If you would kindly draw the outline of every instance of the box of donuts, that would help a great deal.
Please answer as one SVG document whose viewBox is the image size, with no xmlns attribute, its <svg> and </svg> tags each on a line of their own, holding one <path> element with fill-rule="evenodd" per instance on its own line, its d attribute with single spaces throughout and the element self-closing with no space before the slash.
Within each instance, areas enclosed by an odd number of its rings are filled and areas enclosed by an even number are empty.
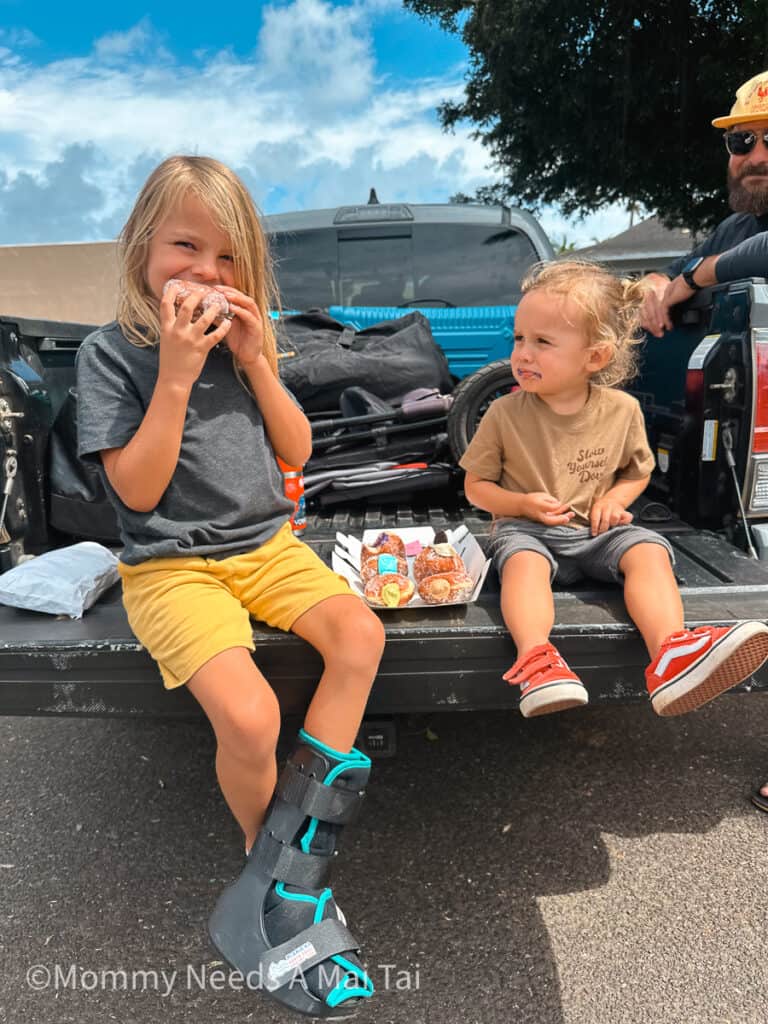
<svg viewBox="0 0 768 1024">
<path fill-rule="evenodd" d="M 453 530 L 435 532 L 432 527 L 410 527 L 399 530 L 366 530 L 361 539 L 337 533 L 332 559 L 333 570 L 345 577 L 354 591 L 364 598 L 371 607 L 385 609 L 462 605 L 477 601 L 490 564 L 477 541 L 465 525 L 461 524 Z"/>
</svg>

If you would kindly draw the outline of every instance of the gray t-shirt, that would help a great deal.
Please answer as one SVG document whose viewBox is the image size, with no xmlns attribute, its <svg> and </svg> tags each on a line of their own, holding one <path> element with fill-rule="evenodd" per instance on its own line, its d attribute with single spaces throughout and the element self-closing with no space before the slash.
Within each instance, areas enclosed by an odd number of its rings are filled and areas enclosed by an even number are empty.
<svg viewBox="0 0 768 1024">
<path fill-rule="evenodd" d="M 145 513 L 128 508 L 111 487 L 98 454 L 103 449 L 126 446 L 140 425 L 151 400 L 158 374 L 159 347 L 137 347 L 126 340 L 116 321 L 90 334 L 81 344 L 76 361 L 78 402 L 78 455 L 99 466 L 107 492 L 117 510 L 124 546 L 120 559 L 131 566 L 152 558 L 196 555 L 221 558 L 253 549 L 269 540 L 289 518 L 294 504 L 285 497 L 283 480 L 257 404 L 235 375 L 231 353 L 222 345 L 210 352 L 189 399 L 178 462 L 168 486 L 155 509 Z"/>
</svg>

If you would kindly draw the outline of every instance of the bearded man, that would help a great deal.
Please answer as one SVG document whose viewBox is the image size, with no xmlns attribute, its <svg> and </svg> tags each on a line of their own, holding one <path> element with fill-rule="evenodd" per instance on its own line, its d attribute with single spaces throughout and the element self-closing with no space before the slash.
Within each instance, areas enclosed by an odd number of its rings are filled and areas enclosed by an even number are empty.
<svg viewBox="0 0 768 1024">
<path fill-rule="evenodd" d="M 642 327 L 659 338 L 672 327 L 670 312 L 672 306 L 687 299 L 702 287 L 743 276 L 768 276 L 768 260 L 763 257 L 768 251 L 768 237 L 731 251 L 745 241 L 768 231 L 768 70 L 755 76 L 739 88 L 730 114 L 712 120 L 713 126 L 725 129 L 724 140 L 729 155 L 727 175 L 730 207 L 734 212 L 717 226 L 713 233 L 691 252 L 670 264 L 663 273 L 651 273 L 643 279 L 649 288 L 642 308 Z"/>
</svg>

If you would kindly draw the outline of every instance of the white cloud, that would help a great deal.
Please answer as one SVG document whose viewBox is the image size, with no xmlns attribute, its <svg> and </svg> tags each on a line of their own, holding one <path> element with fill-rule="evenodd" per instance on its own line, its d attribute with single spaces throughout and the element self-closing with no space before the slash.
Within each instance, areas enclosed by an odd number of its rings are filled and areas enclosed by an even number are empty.
<svg viewBox="0 0 768 1024">
<path fill-rule="evenodd" d="M 31 47 L 39 45 L 40 41 L 36 35 L 26 28 L 0 28 L 0 41 L 9 46 L 18 48 Z"/>
<path fill-rule="evenodd" d="M 357 0 L 354 6 L 369 14 L 380 15 L 390 12 L 394 12 L 402 14 L 403 10 L 402 0 Z"/>
<path fill-rule="evenodd" d="M 457 68 L 443 78 L 426 78 L 396 87 L 377 76 L 371 21 L 399 5 L 395 0 L 361 0 L 338 8 L 325 0 L 294 0 L 289 4 L 265 8 L 259 37 L 239 41 L 244 58 L 229 50 L 211 51 L 201 46 L 185 65 L 173 60 L 164 48 L 165 40 L 147 17 L 128 29 L 97 38 L 90 54 L 38 66 L 0 34 L 0 45 L 8 52 L 0 62 L 0 136 L 3 140 L 4 172 L 0 178 L 0 243 L 76 240 L 115 236 L 145 176 L 161 158 L 175 152 L 210 153 L 235 167 L 265 212 L 363 202 L 374 185 L 381 200 L 443 201 L 457 191 L 468 193 L 494 179 L 487 153 L 466 127 L 448 135 L 441 130 L 434 110 L 439 103 L 462 93 L 464 68 Z M 560 222 L 553 214 L 548 222 L 556 232 Z"/>
<path fill-rule="evenodd" d="M 127 30 L 122 32 L 117 31 L 105 34 L 94 42 L 94 54 L 98 59 L 107 61 L 141 52 L 145 49 L 155 35 L 149 18 L 145 17 L 134 26 Z"/>
<path fill-rule="evenodd" d="M 266 7 L 257 53 L 257 71 L 259 76 L 293 100 L 303 100 L 311 92 L 313 108 L 327 110 L 340 102 L 347 109 L 352 105 L 366 101 L 371 96 L 375 63 L 369 24 L 363 7 L 334 7 L 322 0 L 296 0 L 289 7 Z"/>
</svg>

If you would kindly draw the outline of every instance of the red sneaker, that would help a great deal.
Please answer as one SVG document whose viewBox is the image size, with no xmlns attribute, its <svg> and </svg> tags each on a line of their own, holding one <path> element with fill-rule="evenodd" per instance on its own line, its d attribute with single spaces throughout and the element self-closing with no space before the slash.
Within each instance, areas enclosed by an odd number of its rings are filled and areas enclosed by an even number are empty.
<svg viewBox="0 0 768 1024">
<path fill-rule="evenodd" d="M 524 717 L 532 717 L 588 704 L 588 693 L 581 681 L 570 669 L 557 650 L 550 642 L 532 648 L 502 676 L 509 684 L 521 686 L 520 711 Z"/>
<path fill-rule="evenodd" d="M 660 715 L 669 716 L 683 714 L 696 709 L 746 679 L 759 668 L 768 657 L 768 627 L 760 621 L 745 621 L 730 627 L 699 627 L 670 635 L 664 642 L 656 657 L 646 670 L 645 677 L 654 710 Z"/>
</svg>

